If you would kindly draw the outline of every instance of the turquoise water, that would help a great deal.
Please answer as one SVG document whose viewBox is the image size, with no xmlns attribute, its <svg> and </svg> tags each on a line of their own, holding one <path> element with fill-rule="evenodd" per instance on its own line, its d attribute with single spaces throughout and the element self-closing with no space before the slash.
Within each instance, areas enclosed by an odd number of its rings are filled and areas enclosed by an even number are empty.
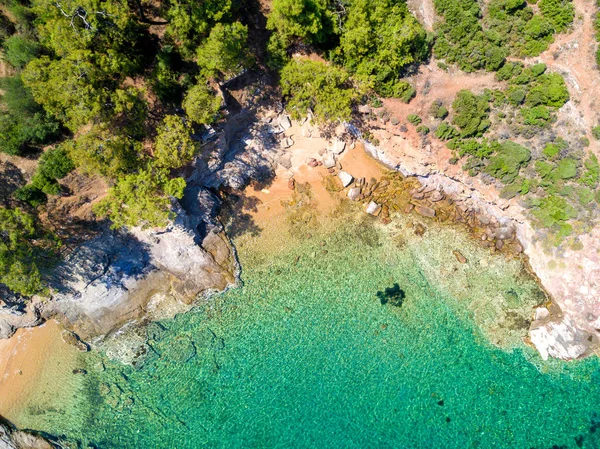
<svg viewBox="0 0 600 449">
<path fill-rule="evenodd" d="M 30 426 L 99 448 L 505 448 L 600 447 L 600 366 L 596 359 L 573 363 L 541 362 L 534 351 L 520 343 L 531 307 L 544 297 L 517 261 L 507 261 L 473 245 L 458 231 L 430 226 L 424 238 L 415 237 L 408 220 L 385 228 L 374 222 L 353 216 L 341 218 L 331 230 L 324 226 L 307 234 L 297 230 L 274 241 L 267 236 L 242 236 L 236 241 L 242 264 L 244 286 L 216 297 L 212 303 L 172 320 L 152 324 L 147 330 L 150 351 L 144 363 L 137 367 L 125 366 L 96 354 L 83 356 L 88 371 L 84 387 L 71 398 L 58 398 L 57 409 L 26 417 Z M 381 303 L 386 290 L 397 284 L 405 293 L 401 306 Z M 460 266 L 450 251 L 459 246 L 470 262 Z"/>
</svg>

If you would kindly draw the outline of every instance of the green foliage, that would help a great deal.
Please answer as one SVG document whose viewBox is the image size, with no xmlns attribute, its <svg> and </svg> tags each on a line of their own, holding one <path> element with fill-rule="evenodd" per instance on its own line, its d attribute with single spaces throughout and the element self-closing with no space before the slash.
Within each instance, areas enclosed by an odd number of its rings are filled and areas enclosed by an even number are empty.
<svg viewBox="0 0 600 449">
<path fill-rule="evenodd" d="M 38 166 L 34 175 L 31 181 L 31 185 L 46 194 L 55 195 L 60 192 L 60 187 L 57 181 L 65 176 L 75 168 L 73 162 L 68 155 L 67 151 L 62 148 L 57 148 L 46 151 L 40 158 Z"/>
<path fill-rule="evenodd" d="M 594 191 L 587 187 L 581 187 L 576 189 L 576 192 L 577 198 L 581 204 L 585 206 L 594 201 Z"/>
<path fill-rule="evenodd" d="M 489 157 L 493 153 L 493 149 L 486 140 L 480 141 L 476 139 L 457 139 L 452 143 L 451 148 L 458 152 L 459 157 L 462 157 L 468 154 L 478 159 L 484 159 Z"/>
<path fill-rule="evenodd" d="M 287 102 L 287 108 L 295 119 L 305 117 L 309 110 L 312 111 L 317 122 L 323 122 L 349 119 L 352 111 L 351 106 L 354 99 L 354 92 L 350 83 L 348 74 L 343 70 L 318 61 L 298 60 L 293 59 L 281 71 L 281 85 L 282 93 Z"/>
<path fill-rule="evenodd" d="M 158 167 L 168 169 L 174 169 L 179 168 L 190 162 L 196 154 L 198 150 L 198 146 L 192 139 L 190 135 L 192 131 L 190 124 L 180 117 L 175 115 L 167 115 L 159 127 L 154 146 L 154 164 Z"/>
<path fill-rule="evenodd" d="M 545 178 L 550 177 L 551 173 L 555 168 L 555 166 L 549 162 L 537 160 L 539 161 L 536 161 L 535 166 L 536 171 L 540 177 Z"/>
<path fill-rule="evenodd" d="M 374 87 L 377 93 L 385 97 L 398 97 L 408 101 L 415 93 L 407 82 L 399 82 L 399 77 L 408 65 L 425 60 L 429 52 L 429 44 L 426 31 L 408 10 L 406 3 L 389 0 L 353 0 L 349 5 L 347 17 L 342 27 L 339 46 L 335 51 L 335 59 L 339 61 L 358 79 Z"/>
<path fill-rule="evenodd" d="M 40 47 L 38 43 L 21 35 L 14 35 L 3 42 L 4 57 L 9 64 L 16 68 L 20 69 L 24 67 L 28 62 L 37 57 L 40 51 Z"/>
<path fill-rule="evenodd" d="M 492 146 L 496 153 L 489 159 L 489 163 L 485 169 L 485 172 L 507 184 L 512 183 L 517 177 L 521 168 L 527 165 L 531 158 L 531 154 L 528 149 L 511 141 L 500 143 L 496 143 Z"/>
<path fill-rule="evenodd" d="M 419 125 L 422 121 L 421 117 L 415 114 L 410 114 L 407 116 L 407 120 L 412 124 L 416 126 Z"/>
<path fill-rule="evenodd" d="M 461 134 L 458 130 L 445 122 L 442 122 L 435 132 L 436 137 L 440 139 L 446 141 L 457 137 Z"/>
<path fill-rule="evenodd" d="M 18 209 L 7 209 L 0 206 L 0 281 L 13 291 L 23 295 L 29 296 L 42 291 L 43 287 L 41 276 L 36 263 L 35 250 L 33 244 L 36 234 L 34 217 Z"/>
<path fill-rule="evenodd" d="M 514 182 L 503 187 L 500 193 L 500 197 L 504 199 L 510 199 L 515 197 L 519 195 L 526 195 L 532 188 L 534 184 L 533 180 L 519 178 Z"/>
<path fill-rule="evenodd" d="M 221 107 L 222 101 L 221 97 L 217 96 L 214 91 L 212 91 L 206 83 L 200 82 L 186 92 L 182 106 L 189 120 L 198 124 L 210 124 L 214 122 L 218 116 L 219 111 Z"/>
<path fill-rule="evenodd" d="M 455 113 L 452 122 L 460 128 L 462 137 L 481 136 L 490 125 L 489 116 L 489 105 L 487 100 L 482 96 L 476 96 L 471 92 L 467 90 L 461 90 L 458 94 L 452 105 Z"/>
<path fill-rule="evenodd" d="M 532 213 L 538 220 L 541 225 L 547 228 L 555 227 L 566 231 L 569 228 L 565 228 L 565 222 L 572 218 L 575 218 L 577 214 L 573 207 L 568 203 L 566 199 L 555 195 L 551 195 L 539 200 L 537 206 L 533 209 Z"/>
<path fill-rule="evenodd" d="M 543 127 L 549 123 L 551 119 L 550 111 L 547 107 L 543 106 L 537 106 L 532 108 L 523 107 L 520 111 L 523 118 L 523 120 L 526 125 L 537 126 Z"/>
<path fill-rule="evenodd" d="M 430 131 L 430 130 L 427 126 L 423 125 L 419 125 L 421 126 L 417 126 L 416 130 L 417 132 L 418 133 L 422 135 L 427 135 Z"/>
<path fill-rule="evenodd" d="M 82 134 L 75 139 L 67 141 L 61 144 L 80 171 L 89 174 L 99 174 L 109 178 L 115 178 L 132 170 L 143 161 L 141 154 L 141 144 L 126 135 L 114 133 L 104 126 L 96 125 L 87 132 Z"/>
<path fill-rule="evenodd" d="M 53 60 L 45 56 L 31 61 L 24 70 L 22 75 L 25 85 L 30 88 L 36 101 L 42 104 L 46 111 L 60 120 L 73 131 L 90 122 L 117 120 L 134 128 L 145 119 L 146 105 L 139 91 L 133 87 L 125 88 L 117 87 L 117 81 L 122 75 L 106 73 L 96 63 L 96 55 L 88 50 L 73 52 L 58 60 Z"/>
<path fill-rule="evenodd" d="M 600 126 L 595 126 L 597 127 L 592 128 L 592 134 L 595 139 L 600 140 Z"/>
<path fill-rule="evenodd" d="M 45 112 L 34 100 L 30 90 L 23 85 L 20 76 L 0 78 L 0 87 L 4 92 L 2 96 L 2 101 L 5 107 L 4 111 L 0 112 L 0 150 L 9 154 L 20 154 L 28 146 L 47 143 L 57 137 L 59 127 L 58 123 Z"/>
<path fill-rule="evenodd" d="M 531 107 L 543 105 L 544 106 L 559 108 L 563 106 L 569 99 L 569 94 L 564 79 L 561 75 L 554 73 L 540 75 L 539 77 L 527 95 L 526 104 L 527 106 Z"/>
<path fill-rule="evenodd" d="M 559 161 L 555 172 L 553 175 L 554 178 L 559 179 L 569 179 L 574 178 L 577 174 L 577 161 L 571 158 L 564 158 Z"/>
<path fill-rule="evenodd" d="M 333 34 L 337 31 L 335 18 L 333 13 L 328 7 L 328 2 L 325 0 L 274 0 L 272 4 L 271 11 L 267 23 L 267 29 L 275 31 L 274 36 L 286 47 L 296 38 L 302 39 L 305 43 L 320 44 L 327 42 Z"/>
<path fill-rule="evenodd" d="M 545 156 L 550 159 L 555 158 L 565 147 L 566 149 L 566 142 L 562 141 L 562 138 L 560 141 L 556 141 L 551 143 L 548 143 L 545 147 L 543 151 L 544 156 Z"/>
<path fill-rule="evenodd" d="M 47 202 L 47 195 L 38 188 L 30 184 L 26 184 L 28 185 L 23 186 L 16 190 L 13 194 L 14 198 L 18 200 L 35 208 L 44 204 Z"/>
<path fill-rule="evenodd" d="M 525 101 L 526 94 L 525 90 L 516 88 L 510 91 L 508 95 L 508 100 L 513 106 L 517 106 L 523 103 L 524 99 Z"/>
<path fill-rule="evenodd" d="M 535 77 L 538 77 L 545 73 L 547 68 L 546 64 L 542 63 L 538 63 L 530 67 L 530 69 L 532 73 Z"/>
<path fill-rule="evenodd" d="M 432 104 L 430 108 L 430 114 L 436 118 L 441 120 L 445 119 L 448 115 L 448 113 L 449 113 L 447 109 L 440 100 L 435 100 Z"/>
<path fill-rule="evenodd" d="M 251 60 L 247 50 L 248 28 L 240 23 L 236 22 L 231 24 L 226 24 L 218 23 L 212 29 L 209 36 L 198 49 L 197 54 L 197 61 L 202 73 L 207 77 L 221 76 L 225 78 L 229 78 L 240 73 L 246 68 L 250 66 Z"/>
<path fill-rule="evenodd" d="M 551 21 L 556 32 L 562 32 L 566 31 L 573 21 L 575 13 L 573 5 L 570 0 L 539 0 L 539 7 L 543 16 Z"/>
<path fill-rule="evenodd" d="M 144 228 L 153 227 L 158 228 L 165 227 L 173 216 L 171 208 L 171 197 L 182 199 L 186 181 L 182 178 L 169 178 L 168 169 L 159 169 L 147 168 L 135 174 L 130 174 L 120 178 L 114 186 L 110 188 L 107 197 L 95 205 L 94 211 L 98 216 L 109 218 L 112 222 L 112 228 L 132 227 L 140 225 Z"/>
<path fill-rule="evenodd" d="M 584 185 L 592 188 L 596 188 L 600 180 L 600 165 L 597 157 L 591 152 L 589 156 L 584 163 L 585 170 L 581 177 L 580 176 L 579 182 Z"/>
</svg>

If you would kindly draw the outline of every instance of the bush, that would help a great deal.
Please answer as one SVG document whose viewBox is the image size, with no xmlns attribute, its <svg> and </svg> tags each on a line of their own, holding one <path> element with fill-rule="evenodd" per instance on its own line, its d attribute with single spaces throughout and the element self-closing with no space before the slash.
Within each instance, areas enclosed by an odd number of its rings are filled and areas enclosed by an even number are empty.
<svg viewBox="0 0 600 449">
<path fill-rule="evenodd" d="M 440 100 L 437 100 L 432 103 L 430 110 L 430 114 L 436 118 L 441 120 L 445 119 L 448 115 L 448 113 L 449 113 L 447 109 Z"/>
<path fill-rule="evenodd" d="M 452 122 L 461 129 L 461 137 L 481 136 L 491 124 L 489 120 L 489 105 L 487 100 L 482 96 L 476 96 L 471 92 L 467 90 L 461 90 L 458 94 L 452 105 L 455 112 Z"/>
<path fill-rule="evenodd" d="M 418 115 L 414 114 L 410 114 L 407 116 L 407 120 L 412 124 L 415 126 L 419 125 L 422 121 L 422 120 Z"/>
<path fill-rule="evenodd" d="M 596 188 L 600 180 L 600 165 L 597 157 L 591 152 L 589 156 L 584 163 L 585 170 L 581 177 L 578 181 L 582 184 L 592 188 Z"/>
<path fill-rule="evenodd" d="M 577 174 L 577 161 L 571 158 L 564 158 L 559 161 L 555 172 L 552 176 L 556 179 L 569 179 L 574 178 Z"/>
<path fill-rule="evenodd" d="M 561 75 L 554 73 L 541 75 L 538 79 L 527 95 L 526 104 L 530 107 L 543 105 L 544 106 L 559 108 L 563 106 L 569 99 L 569 94 L 564 79 Z"/>
<path fill-rule="evenodd" d="M 319 61 L 301 60 L 294 59 L 285 66 L 281 73 L 281 87 L 283 96 L 287 101 L 287 108 L 295 119 L 306 117 L 308 111 L 312 110 L 315 120 L 320 123 L 338 120 L 348 120 L 351 116 L 352 110 L 351 106 L 355 98 L 354 91 L 351 86 L 348 74 L 342 69 L 328 65 Z"/>
<path fill-rule="evenodd" d="M 600 140 L 600 126 L 595 126 L 597 127 L 592 128 L 592 134 L 595 139 Z"/>
<path fill-rule="evenodd" d="M 430 130 L 427 126 L 423 125 L 419 125 L 421 126 L 417 126 L 416 130 L 417 132 L 418 133 L 422 135 L 427 135 L 430 131 Z"/>
<path fill-rule="evenodd" d="M 544 17 L 551 21 L 556 32 L 561 32 L 566 31 L 573 21 L 575 13 L 574 8 L 570 0 L 539 0 L 539 7 Z"/>
<path fill-rule="evenodd" d="M 444 122 L 440 124 L 440 125 L 435 132 L 436 137 L 442 140 L 447 141 L 457 137 L 460 135 L 460 132 L 455 128 L 448 124 Z"/>
<path fill-rule="evenodd" d="M 16 190 L 13 194 L 14 198 L 27 204 L 34 208 L 44 204 L 47 202 L 47 195 L 39 189 L 35 187 L 31 184 L 28 184 Z"/>
<path fill-rule="evenodd" d="M 521 168 L 527 165 L 531 158 L 531 152 L 526 148 L 513 142 L 508 141 L 501 143 L 496 143 L 492 146 L 496 153 L 489 159 L 489 163 L 485 169 L 485 172 L 507 184 L 512 183 L 517 177 Z"/>
<path fill-rule="evenodd" d="M 521 89 L 514 89 L 509 93 L 508 98 L 509 102 L 514 106 L 517 106 L 523 103 L 524 99 L 525 101 L 526 94 L 525 90 Z"/>
<path fill-rule="evenodd" d="M 224 24 L 220 23 L 216 24 L 203 44 L 198 48 L 197 55 L 197 61 L 201 71 L 205 76 L 210 77 L 219 75 L 225 78 L 229 78 L 239 74 L 251 65 L 251 59 L 247 49 L 248 28 L 240 23 L 236 22 L 231 24 Z"/>
<path fill-rule="evenodd" d="M 550 122 L 551 118 L 550 110 L 544 106 L 537 106 L 532 108 L 523 107 L 520 111 L 523 118 L 524 124 L 534 126 L 538 126 L 542 127 L 546 125 Z"/>
</svg>

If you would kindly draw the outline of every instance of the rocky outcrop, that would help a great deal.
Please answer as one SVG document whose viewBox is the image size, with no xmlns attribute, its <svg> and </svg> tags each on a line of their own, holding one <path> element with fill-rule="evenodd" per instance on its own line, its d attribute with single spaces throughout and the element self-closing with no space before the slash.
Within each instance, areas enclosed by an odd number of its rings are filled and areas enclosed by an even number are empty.
<svg viewBox="0 0 600 449">
<path fill-rule="evenodd" d="M 41 436 L 30 432 L 17 430 L 7 422 L 0 418 L 0 449 L 56 449 L 62 446 L 50 442 Z"/>
</svg>

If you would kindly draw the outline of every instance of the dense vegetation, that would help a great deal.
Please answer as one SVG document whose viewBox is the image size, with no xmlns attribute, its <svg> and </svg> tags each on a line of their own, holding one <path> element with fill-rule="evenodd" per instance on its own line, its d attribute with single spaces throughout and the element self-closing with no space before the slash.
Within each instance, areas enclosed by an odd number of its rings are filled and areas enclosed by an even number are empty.
<svg viewBox="0 0 600 449">
<path fill-rule="evenodd" d="M 575 197 L 583 206 L 597 197 L 599 171 L 597 159 L 574 152 L 555 135 L 542 150 L 491 135 L 500 125 L 508 129 L 512 140 L 526 140 L 551 129 L 558 110 L 569 98 L 563 78 L 540 64 L 526 67 L 514 58 L 535 56 L 546 50 L 556 34 L 567 30 L 575 18 L 570 0 L 538 0 L 534 8 L 524 0 L 491 0 L 482 8 L 477 0 L 434 0 L 435 7 L 441 19 L 432 35 L 411 14 L 404 0 L 273 0 L 265 26 L 255 15 L 256 4 L 242 0 L 171 0 L 156 3 L 115 0 L 0 0 L 0 40 L 7 76 L 1 79 L 0 152 L 38 161 L 34 173 L 0 205 L 3 222 L 0 228 L 0 281 L 17 292 L 28 295 L 42 290 L 44 268 L 53 258 L 50 250 L 57 242 L 44 219 L 45 205 L 67 191 L 73 174 L 102 177 L 109 186 L 108 194 L 93 207 L 97 216 L 108 218 L 116 229 L 124 226 L 163 227 L 172 219 L 172 207 L 186 187 L 183 169 L 201 153 L 201 138 L 206 126 L 224 120 L 219 85 L 248 70 L 269 71 L 281 90 L 285 106 L 294 117 L 312 116 L 318 123 L 352 120 L 354 107 L 361 103 L 380 104 L 378 97 L 393 97 L 409 103 L 417 92 L 406 78 L 434 53 L 442 67 L 455 63 L 462 71 L 489 70 L 508 86 L 503 91 L 460 92 L 452 104 L 433 103 L 430 111 L 435 127 L 421 114 L 406 117 L 422 136 L 430 134 L 447 142 L 466 170 L 504 183 L 503 196 L 523 195 L 542 189 L 547 196 L 531 198 L 536 218 L 544 227 L 555 227 L 566 236 L 566 224 L 579 209 L 570 204 Z"/>
</svg>

